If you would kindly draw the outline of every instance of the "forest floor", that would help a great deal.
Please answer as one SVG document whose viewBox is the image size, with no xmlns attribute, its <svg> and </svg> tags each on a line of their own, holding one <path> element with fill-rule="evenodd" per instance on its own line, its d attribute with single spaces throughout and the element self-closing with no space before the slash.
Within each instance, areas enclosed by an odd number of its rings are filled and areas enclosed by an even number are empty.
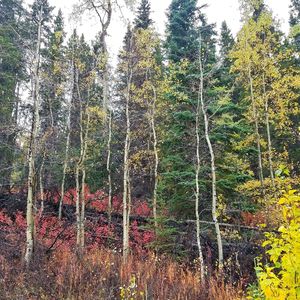
<svg viewBox="0 0 300 300">
<path fill-rule="evenodd" d="M 238 274 L 237 267 L 231 257 L 227 261 L 227 265 L 223 274 L 216 275 L 214 264 L 214 242 L 207 237 L 203 237 L 206 243 L 205 253 L 207 278 L 205 282 L 201 283 L 199 273 L 199 265 L 193 250 L 193 230 L 175 224 L 177 233 L 169 252 L 155 251 L 155 239 L 153 231 L 147 227 L 147 216 L 149 212 L 145 204 L 139 203 L 137 211 L 131 218 L 131 236 L 130 245 L 132 251 L 126 263 L 122 259 L 122 220 L 116 205 L 116 211 L 113 215 L 111 225 L 107 220 L 107 215 L 104 211 L 100 200 L 87 210 L 86 230 L 85 235 L 86 247 L 83 253 L 77 253 L 76 248 L 76 225 L 74 215 L 74 208 L 72 204 L 64 204 L 64 219 L 58 220 L 57 216 L 57 203 L 53 201 L 46 201 L 44 210 L 42 215 L 37 212 L 35 229 L 36 241 L 34 259 L 29 269 L 25 269 L 23 259 L 25 244 L 25 233 L 26 225 L 25 214 L 26 200 L 22 192 L 17 194 L 1 195 L 0 205 L 0 299 L 80 299 L 84 300 L 95 299 L 158 299 L 165 300 L 169 299 L 188 300 L 199 299 L 216 300 L 220 299 L 225 300 L 243 299 L 243 292 L 251 279 L 251 275 L 245 276 L 253 265 L 243 266 L 246 270 L 245 274 Z M 189 253 L 179 256 L 180 248 L 175 249 L 181 242 L 184 247 L 189 247 Z M 252 253 L 243 261 L 251 261 Z"/>
</svg>

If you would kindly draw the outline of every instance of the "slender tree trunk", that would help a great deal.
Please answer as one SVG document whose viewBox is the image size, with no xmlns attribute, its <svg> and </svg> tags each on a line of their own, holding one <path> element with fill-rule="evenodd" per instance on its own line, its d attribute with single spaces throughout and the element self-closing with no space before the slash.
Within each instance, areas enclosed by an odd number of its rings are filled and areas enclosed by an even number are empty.
<svg viewBox="0 0 300 300">
<path fill-rule="evenodd" d="M 129 252 L 129 245 L 128 226 L 129 228 L 128 219 L 128 215 L 130 207 L 129 206 L 128 199 L 130 196 L 128 195 L 129 167 L 129 155 L 130 133 L 130 126 L 128 112 L 126 112 L 127 118 L 128 118 L 127 123 L 127 127 L 125 143 L 124 152 L 124 164 L 123 185 L 123 259 L 126 263 Z M 128 111 L 128 108 L 126 108 L 126 111 Z"/>
<path fill-rule="evenodd" d="M 199 204 L 200 195 L 199 178 L 201 164 L 200 166 L 200 131 L 199 133 L 200 125 L 200 118 L 201 102 L 201 98 L 203 94 L 203 77 L 202 79 L 203 74 L 201 72 L 200 84 L 198 93 L 197 104 L 195 131 L 196 131 L 196 162 L 195 171 L 196 169 L 195 176 L 196 189 L 195 196 L 195 206 L 196 226 L 197 244 L 198 248 L 200 268 L 200 275 L 201 281 L 203 284 L 205 273 L 204 266 L 204 262 L 200 236 L 201 232 L 200 227 Z M 201 54 L 199 54 L 199 64 L 202 71 L 202 65 Z M 201 50 L 201 45 L 200 48 Z"/>
<path fill-rule="evenodd" d="M 36 50 L 34 60 L 32 76 L 32 91 L 33 109 L 33 113 L 31 133 L 29 149 L 28 154 L 28 178 L 27 182 L 28 188 L 27 199 L 26 222 L 27 220 L 26 239 L 26 250 L 24 259 L 27 267 L 29 266 L 32 259 L 34 248 L 34 214 L 33 210 L 34 196 L 34 188 L 35 166 L 36 147 L 39 124 L 39 79 L 40 57 L 41 38 L 42 30 L 42 6 L 39 13 L 38 33 L 37 37 Z"/>
<path fill-rule="evenodd" d="M 81 231 L 81 210 L 80 191 L 80 177 L 79 179 L 80 173 L 80 168 L 78 164 L 76 166 L 75 173 L 76 191 L 76 221 L 77 235 L 76 244 L 79 251 L 81 250 L 81 241 L 80 237 Z"/>
<path fill-rule="evenodd" d="M 79 131 L 80 139 L 80 154 L 78 160 L 76 164 L 76 211 L 77 233 L 77 246 L 80 253 L 81 253 L 82 249 L 83 251 L 81 241 L 82 241 L 81 236 L 82 230 L 81 228 L 82 224 L 82 220 L 81 216 L 82 210 L 81 206 L 82 204 L 82 198 L 81 200 L 82 192 L 81 194 L 82 185 L 80 188 L 80 173 L 82 169 L 83 160 L 84 156 L 84 132 L 83 125 L 84 127 L 83 120 L 83 107 L 80 90 L 79 83 L 79 72 L 80 71 L 76 70 L 76 84 L 77 92 L 79 100 L 79 104 L 80 110 L 79 114 L 80 116 L 79 121 L 80 133 Z"/>
<path fill-rule="evenodd" d="M 106 166 L 108 174 L 108 213 L 109 223 L 111 222 L 112 202 L 112 186 L 110 165 L 111 161 L 111 130 L 112 132 L 111 123 L 111 108 L 109 108 L 109 78 L 108 59 L 109 55 L 107 47 L 106 40 L 108 32 L 107 32 L 110 25 L 113 11 L 112 6 L 112 0 L 104 0 L 101 6 L 95 5 L 94 1 L 90 0 L 90 3 L 97 16 L 98 16 L 101 27 L 99 38 L 100 42 L 101 58 L 101 65 L 103 65 L 102 86 L 103 86 L 102 101 L 102 107 L 105 113 L 109 110 L 109 116 L 108 121 L 107 118 L 104 120 L 108 122 L 108 130 L 107 153 L 107 157 Z"/>
<path fill-rule="evenodd" d="M 260 141 L 259 126 L 257 112 L 256 102 L 255 102 L 253 86 L 253 82 L 250 65 L 249 66 L 248 71 L 248 75 L 250 87 L 250 94 L 251 98 L 252 108 L 253 117 L 255 125 L 255 134 L 257 146 L 258 160 L 258 166 L 259 178 L 263 196 L 265 196 L 264 178 L 263 174 L 262 159 L 261 145 Z"/>
<path fill-rule="evenodd" d="M 71 122 L 72 104 L 73 100 L 74 82 L 74 62 L 72 57 L 72 72 L 71 77 L 72 75 L 71 92 L 71 96 L 70 101 L 68 105 L 67 126 L 67 135 L 66 140 L 65 155 L 63 167 L 63 173 L 61 185 L 61 189 L 59 207 L 58 217 L 60 221 L 62 217 L 63 198 L 64 200 L 65 190 L 65 184 L 66 172 L 68 167 L 69 153 L 70 144 L 71 126 Z"/>
<path fill-rule="evenodd" d="M 266 93 L 266 87 L 265 78 L 265 74 L 263 74 L 263 95 L 265 112 L 266 126 L 267 133 L 268 149 L 268 155 L 269 167 L 270 175 L 272 183 L 272 186 L 275 187 L 274 176 L 273 166 L 272 147 L 271 134 L 270 127 L 269 110 L 269 106 L 268 99 Z"/>
<path fill-rule="evenodd" d="M 80 155 L 76 165 L 76 209 L 77 231 L 77 245 L 80 255 L 84 248 L 84 243 L 85 221 L 85 180 L 86 176 L 85 163 L 87 151 L 88 143 L 89 130 L 90 116 L 88 109 L 90 93 L 88 89 L 87 101 L 84 112 L 83 105 L 80 92 L 78 71 L 77 69 L 76 80 L 76 84 L 78 96 L 80 104 Z M 84 127 L 84 113 L 86 116 L 86 124 Z M 80 171 L 81 173 L 81 185 L 80 182 Z"/>
<path fill-rule="evenodd" d="M 154 178 L 153 199 L 152 203 L 153 207 L 153 214 L 155 230 L 156 232 L 158 227 L 157 212 L 157 198 L 158 178 L 158 170 L 159 162 L 158 149 L 157 145 L 158 143 L 157 139 L 157 135 L 155 123 L 156 107 L 157 95 L 155 87 L 152 84 L 153 95 L 153 99 L 152 108 L 150 116 L 150 124 L 152 132 L 153 138 L 153 145 L 154 159 L 155 157 L 154 164 Z"/>
<path fill-rule="evenodd" d="M 83 148 L 81 162 L 80 166 L 82 171 L 81 190 L 81 202 L 80 223 L 80 236 L 79 241 L 80 245 L 80 249 L 84 250 L 83 249 L 85 245 L 85 235 L 84 237 L 85 231 L 85 200 L 86 202 L 85 193 L 85 186 L 86 172 L 85 163 L 87 152 L 89 133 L 90 114 L 88 110 L 88 104 L 87 102 L 86 112 L 86 116 L 87 116 L 86 120 L 86 124 L 85 131 L 83 139 Z M 88 103 L 89 101 L 89 93 L 88 91 Z"/>
<path fill-rule="evenodd" d="M 62 217 L 62 216 L 63 198 L 64 200 L 65 190 L 65 185 L 66 173 L 68 166 L 69 153 L 70 141 L 70 118 L 69 120 L 70 114 L 68 117 L 68 123 L 69 123 L 67 131 L 67 136 L 65 152 L 65 157 L 63 167 L 63 173 L 61 185 L 61 190 L 60 197 L 59 208 L 58 217 L 60 221 Z"/>
<path fill-rule="evenodd" d="M 12 168 L 15 161 L 15 158 L 17 154 L 17 147 L 15 147 L 16 143 L 17 133 L 16 129 L 18 128 L 19 107 L 20 105 L 20 82 L 18 82 L 16 86 L 15 93 L 15 99 L 13 119 L 13 124 L 15 132 L 14 132 L 12 140 L 12 145 L 14 145 L 13 150 L 12 158 L 11 163 Z M 9 182 L 9 186 L 11 190 L 12 187 L 12 183 L 13 181 L 11 176 L 12 174 L 11 170 L 8 174 Z M 1 186 L 0 188 L 1 190 Z"/>
<path fill-rule="evenodd" d="M 112 188 L 111 169 L 111 150 L 112 130 L 112 112 L 110 108 L 109 112 L 108 127 L 108 132 L 107 151 L 107 163 L 106 168 L 107 166 L 108 180 L 108 214 L 109 224 L 111 223 L 112 205 Z"/>
<path fill-rule="evenodd" d="M 81 206 L 80 225 L 80 238 L 79 236 L 80 244 L 80 249 L 84 249 L 85 243 L 85 184 L 86 172 L 85 167 L 83 167 L 82 172 L 81 191 Z"/>
<path fill-rule="evenodd" d="M 211 160 L 211 165 L 212 187 L 212 218 L 215 225 L 215 229 L 217 238 L 218 252 L 218 259 L 219 269 L 223 269 L 223 249 L 221 233 L 218 220 L 217 213 L 217 201 L 216 180 L 216 176 L 215 157 L 209 134 L 209 122 L 205 106 L 203 95 L 204 84 L 203 83 L 204 77 L 203 66 L 201 56 L 202 51 L 201 40 L 200 41 L 200 52 L 199 50 L 200 56 L 199 60 L 200 76 L 200 88 L 199 95 L 202 112 L 204 120 L 205 132 L 205 136 Z"/>
<path fill-rule="evenodd" d="M 130 140 L 130 136 L 131 132 L 130 125 L 130 116 L 129 112 L 130 96 L 131 86 L 132 74 L 132 70 L 128 63 L 127 85 L 126 98 L 126 105 L 125 109 L 126 113 L 126 133 L 124 149 L 124 155 L 123 178 L 123 262 L 125 263 L 127 260 L 129 252 L 129 225 L 130 204 L 128 200 L 131 198 L 130 192 L 130 188 L 128 187 L 129 177 L 130 176 L 129 171 L 129 162 Z"/>
<path fill-rule="evenodd" d="M 130 223 L 131 205 L 132 204 L 131 189 L 130 171 L 130 169 L 129 167 L 128 174 L 127 190 L 128 189 L 127 195 L 128 199 L 127 206 L 126 226 L 125 243 L 127 247 L 126 250 L 126 261 L 129 254 L 129 239 Z"/>
<path fill-rule="evenodd" d="M 40 210 L 40 217 L 42 216 L 44 209 L 44 201 L 45 201 L 44 197 L 44 193 L 43 176 L 44 171 L 45 157 L 45 149 L 44 151 L 42 161 L 40 168 L 39 177 L 40 196 L 41 205 Z"/>
</svg>

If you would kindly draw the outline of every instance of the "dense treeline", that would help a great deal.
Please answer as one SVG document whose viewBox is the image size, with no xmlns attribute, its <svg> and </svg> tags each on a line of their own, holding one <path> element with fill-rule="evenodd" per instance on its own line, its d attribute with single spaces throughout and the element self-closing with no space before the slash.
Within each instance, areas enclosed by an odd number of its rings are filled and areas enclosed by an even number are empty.
<svg viewBox="0 0 300 300">
<path fill-rule="evenodd" d="M 73 13 L 77 15 L 94 14 L 97 19 L 99 32 L 91 43 L 75 30 L 67 37 L 64 13 L 60 9 L 56 15 L 48 0 L 35 0 L 28 9 L 21 0 L 0 0 L 0 222 L 9 225 L 23 217 L 24 225 L 14 224 L 13 237 L 19 229 L 25 234 L 21 249 L 24 265 L 30 268 L 42 251 L 40 245 L 44 243 L 48 252 L 57 249 L 58 240 L 69 243 L 84 261 L 87 249 L 101 247 L 122 249 L 123 267 L 135 252 L 170 256 L 184 262 L 195 260 L 196 272 L 203 283 L 217 269 L 226 279 L 254 281 L 246 269 L 250 265 L 254 272 L 253 257 L 263 253 L 259 246 L 263 238 L 262 227 L 268 232 L 274 232 L 282 222 L 290 222 L 290 218 L 279 218 L 280 208 L 275 204 L 282 192 L 290 188 L 299 189 L 300 151 L 300 73 L 299 60 L 300 38 L 300 1 L 292 0 L 290 7 L 290 32 L 286 36 L 281 30 L 278 22 L 263 0 L 241 0 L 242 27 L 235 38 L 224 20 L 218 36 L 216 25 L 210 23 L 205 14 L 206 5 L 195 0 L 172 0 L 167 12 L 166 34 L 163 40 L 156 31 L 149 0 L 142 0 L 138 3 L 134 20 L 128 24 L 116 67 L 110 65 L 111 57 L 107 45 L 108 29 L 120 4 L 109 0 L 78 0 Z M 56 228 L 51 242 L 45 244 L 45 226 Z M 180 231 L 186 232 L 192 223 L 193 229 L 186 238 L 191 243 L 181 242 Z M 120 299 L 131 299 L 131 289 L 123 287 Z M 269 292 L 266 299 L 276 299 Z M 252 286 L 253 295 L 259 292 Z M 200 297 L 194 290 L 192 297 Z M 22 201 L 27 205 L 14 205 Z M 101 235 L 108 239 L 104 244 Z M 234 297 L 228 292 L 224 297 Z"/>
</svg>

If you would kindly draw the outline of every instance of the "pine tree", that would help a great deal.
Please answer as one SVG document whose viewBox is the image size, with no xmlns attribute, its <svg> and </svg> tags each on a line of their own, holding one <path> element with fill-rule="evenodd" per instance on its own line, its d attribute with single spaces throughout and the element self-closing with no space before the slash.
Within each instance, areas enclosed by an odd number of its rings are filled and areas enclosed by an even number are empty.
<svg viewBox="0 0 300 300">
<path fill-rule="evenodd" d="M 220 52 L 221 58 L 228 61 L 228 55 L 231 49 L 233 48 L 234 44 L 234 39 L 230 29 L 229 28 L 226 22 L 227 21 L 223 21 L 221 26 L 220 41 L 219 40 Z"/>
<path fill-rule="evenodd" d="M 298 0 L 293 0 L 291 1 L 290 10 L 290 17 L 289 21 L 292 40 L 295 47 L 298 52 L 300 51 L 300 1 Z"/>
<path fill-rule="evenodd" d="M 198 58 L 194 55 L 197 51 L 197 31 L 195 27 L 197 19 L 197 0 L 172 0 L 168 10 L 168 20 L 166 34 L 166 42 L 165 46 L 167 50 L 167 56 L 170 61 L 174 62 L 178 62 L 182 59 L 190 59 L 188 60 L 193 61 Z"/>
<path fill-rule="evenodd" d="M 151 5 L 149 1 L 150 0 L 141 0 L 140 4 L 137 10 L 136 17 L 134 21 L 134 28 L 137 29 L 147 29 L 153 24 L 153 20 L 150 18 L 151 10 Z"/>
<path fill-rule="evenodd" d="M 290 15 L 289 22 L 291 27 L 295 26 L 300 24 L 300 1 L 298 0 L 291 0 L 290 11 Z"/>
<path fill-rule="evenodd" d="M 1 14 L 0 19 L 0 100 L 0 150 L 1 154 L 0 159 L 0 190 L 4 187 L 9 188 L 11 181 L 11 175 L 13 171 L 13 167 L 14 155 L 16 146 L 17 126 L 20 97 L 19 91 L 21 82 L 25 74 L 24 52 L 21 46 L 20 35 L 23 21 L 22 17 L 23 11 L 22 2 L 18 0 L 10 1 L 0 0 L 0 7 Z"/>
<path fill-rule="evenodd" d="M 232 205 L 232 201 L 227 201 L 227 199 L 231 199 L 235 196 L 234 191 L 239 182 L 248 178 L 243 172 L 243 165 L 239 159 L 237 151 L 235 151 L 235 144 L 247 130 L 247 126 L 239 120 L 243 118 L 242 114 L 243 110 L 238 100 L 241 96 L 241 88 L 235 84 L 236 75 L 230 72 L 233 62 L 229 55 L 234 46 L 234 40 L 231 32 L 226 23 L 222 22 L 219 40 L 220 52 L 220 59 L 221 63 L 215 75 L 216 81 L 213 88 L 216 99 L 210 105 L 209 110 L 214 117 L 211 126 L 211 134 L 213 143 L 216 144 L 216 160 L 218 167 L 217 171 L 218 179 L 217 183 L 219 191 L 219 196 L 223 198 L 228 205 Z"/>
<path fill-rule="evenodd" d="M 194 207 L 193 202 L 194 198 L 195 176 L 194 159 L 195 161 L 195 110 L 197 98 L 198 84 L 195 80 L 198 73 L 199 49 L 199 33 L 201 30 L 202 42 L 202 49 L 201 58 L 203 63 L 208 70 L 216 64 L 216 43 L 214 25 L 208 24 L 204 14 L 200 11 L 197 23 L 196 20 L 196 3 L 193 1 L 194 9 L 193 13 L 194 19 L 188 24 L 189 38 L 188 46 L 179 50 L 173 47 L 172 41 L 179 41 L 177 38 L 176 26 L 180 26 L 178 21 L 175 25 L 176 16 L 182 16 L 186 14 L 187 5 L 190 9 L 193 2 L 189 1 L 182 3 L 179 1 L 173 1 L 170 7 L 174 9 L 169 11 L 168 29 L 172 28 L 173 31 L 168 31 L 169 36 L 165 45 L 167 48 L 167 53 L 181 53 L 179 59 L 173 59 L 169 57 L 170 62 L 168 66 L 166 81 L 169 89 L 165 96 L 166 106 L 168 107 L 165 119 L 165 141 L 162 145 L 162 157 L 161 166 L 163 174 L 161 184 L 162 195 L 163 199 L 169 203 L 171 210 L 181 217 L 194 216 Z M 201 175 L 199 181 L 202 192 L 209 187 L 209 181 L 202 180 Z M 205 96 L 210 93 L 206 86 L 215 84 L 210 80 L 205 80 Z M 200 149 L 201 153 L 207 153 L 206 147 Z M 207 163 L 201 172 L 208 167 Z M 203 126 L 202 118 L 199 126 Z M 174 4 L 178 5 L 175 12 Z M 201 156 L 201 164 L 204 160 Z M 186 17 L 184 20 L 189 21 Z"/>
</svg>

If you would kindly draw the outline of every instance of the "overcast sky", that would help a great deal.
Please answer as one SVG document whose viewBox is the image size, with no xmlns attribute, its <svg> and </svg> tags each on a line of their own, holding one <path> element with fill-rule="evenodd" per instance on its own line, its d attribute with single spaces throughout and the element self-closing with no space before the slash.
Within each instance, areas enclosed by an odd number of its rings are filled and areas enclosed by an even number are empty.
<svg viewBox="0 0 300 300">
<path fill-rule="evenodd" d="M 217 28 L 219 29 L 222 21 L 225 20 L 228 24 L 234 35 L 237 33 L 240 28 L 239 0 L 199 0 L 199 5 L 207 3 L 208 7 L 206 10 L 207 17 L 209 22 L 217 24 Z M 68 25 L 67 29 L 70 33 L 74 27 L 77 27 L 78 31 L 84 34 L 88 40 L 93 39 L 96 34 L 99 30 L 96 19 L 93 20 L 91 16 L 86 16 L 79 22 L 69 22 L 68 18 L 72 10 L 73 5 L 78 1 L 76 0 L 49 0 L 50 5 L 61 8 L 65 17 L 65 23 L 70 25 Z M 120 20 L 121 19 L 115 15 L 108 34 L 110 34 L 109 43 L 110 52 L 114 56 L 117 54 L 122 42 L 126 28 L 126 24 Z M 166 11 L 171 1 L 172 0 L 151 0 L 152 8 L 152 18 L 159 33 L 163 35 L 165 27 L 166 15 Z M 288 24 L 290 0 L 265 0 L 266 4 L 270 7 L 274 14 L 281 23 L 283 31 L 288 32 Z M 126 18 L 129 18 L 131 14 L 124 9 L 123 12 Z M 28 3 L 32 3 L 33 0 L 24 0 Z"/>
</svg>

